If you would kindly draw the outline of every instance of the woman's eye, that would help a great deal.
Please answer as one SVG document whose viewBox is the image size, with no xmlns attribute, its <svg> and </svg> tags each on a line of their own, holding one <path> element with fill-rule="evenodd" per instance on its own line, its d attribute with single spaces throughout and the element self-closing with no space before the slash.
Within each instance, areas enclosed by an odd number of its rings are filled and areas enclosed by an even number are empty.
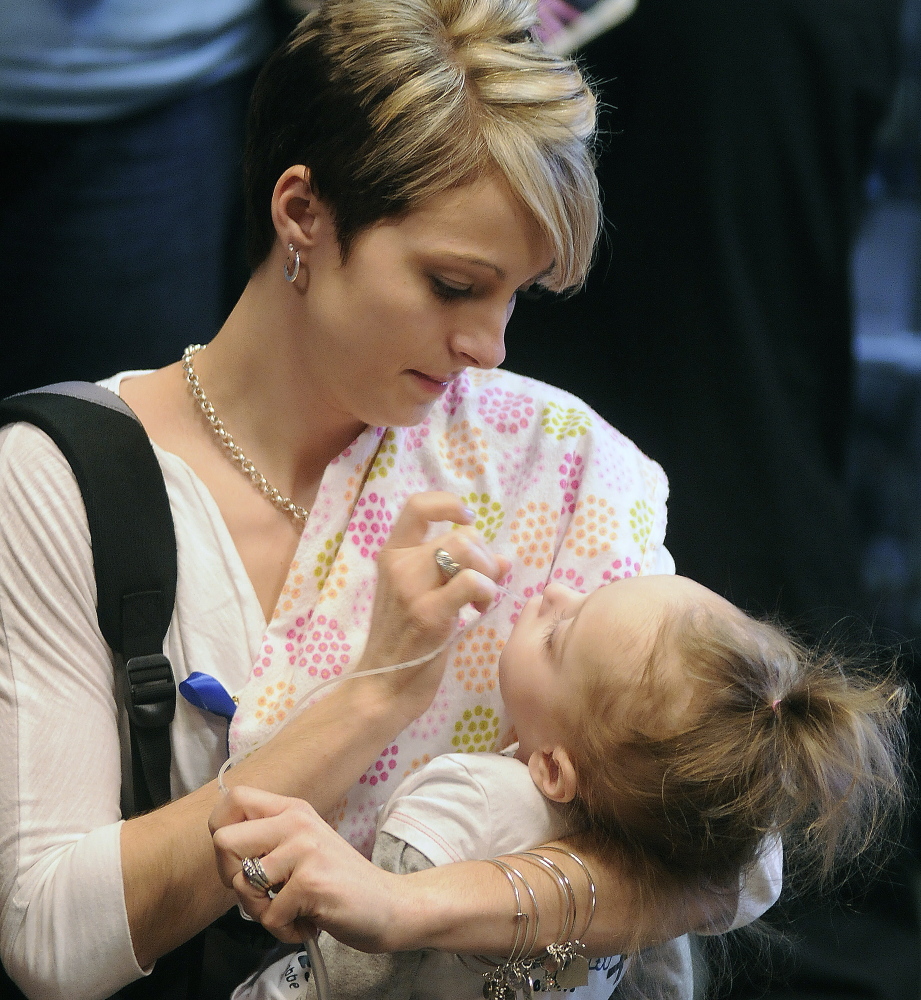
<svg viewBox="0 0 921 1000">
<path fill-rule="evenodd" d="M 431 276 L 431 281 L 433 290 L 436 296 L 445 301 L 450 301 L 469 296 L 473 286 L 455 284 L 444 280 L 436 276 Z"/>
</svg>

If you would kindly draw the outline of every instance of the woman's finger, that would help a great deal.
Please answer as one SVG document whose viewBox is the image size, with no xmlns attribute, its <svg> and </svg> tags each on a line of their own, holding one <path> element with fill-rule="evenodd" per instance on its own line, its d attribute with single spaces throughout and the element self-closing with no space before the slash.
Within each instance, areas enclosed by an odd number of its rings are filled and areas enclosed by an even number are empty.
<svg viewBox="0 0 921 1000">
<path fill-rule="evenodd" d="M 250 820 L 278 815 L 299 804 L 305 804 L 300 800 L 244 785 L 237 785 L 229 790 L 227 794 L 220 797 L 209 819 L 209 828 L 212 835 L 220 828 Z"/>
<path fill-rule="evenodd" d="M 357 909 L 348 902 L 359 893 L 366 901 L 370 896 L 380 910 L 382 893 L 373 889 L 380 871 L 345 841 L 310 807 L 298 808 L 293 805 L 280 814 L 221 827 L 214 834 L 216 851 L 225 858 L 228 870 L 221 874 L 236 892 L 243 910 L 284 941 L 299 941 L 319 923 L 339 925 L 347 914 L 344 926 L 365 926 L 368 912 L 359 901 Z M 243 868 L 243 858 L 258 859 L 249 872 Z"/>
<path fill-rule="evenodd" d="M 259 906 L 260 919 L 269 931 L 283 940 L 298 941 L 305 927 L 320 926 L 345 943 L 375 951 L 387 925 L 389 908 L 394 896 L 400 893 L 399 877 L 376 867 L 329 827 L 325 825 L 303 831 L 303 835 L 279 845 L 275 861 L 278 866 L 266 869 L 274 872 L 289 869 L 290 875 L 268 904 Z"/>
<path fill-rule="evenodd" d="M 421 618 L 453 623 L 455 617 L 464 606 L 471 604 L 482 613 L 490 607 L 498 592 L 498 587 L 489 577 L 474 569 L 465 568 L 442 586 L 418 599 L 418 611 Z"/>
<path fill-rule="evenodd" d="M 431 523 L 450 522 L 465 526 L 471 522 L 472 516 L 459 497 L 450 493 L 432 491 L 411 496 L 394 524 L 385 547 L 390 548 L 402 548 L 416 546 L 423 543 Z"/>
<path fill-rule="evenodd" d="M 305 828 L 323 822 L 310 805 L 302 800 L 279 796 L 253 789 L 240 787 L 233 790 L 224 798 L 242 803 L 242 806 L 230 803 L 227 811 L 233 814 L 247 813 L 241 821 L 231 822 L 213 825 L 213 843 L 218 871 L 224 884 L 236 888 L 236 880 L 241 871 L 244 858 L 261 858 L 271 885 L 284 880 L 290 872 L 278 870 L 277 860 L 270 860 L 269 855 L 282 843 L 292 838 Z M 263 801 L 270 811 L 262 816 L 256 816 L 254 804 Z M 279 803 L 284 803 L 284 807 L 278 810 Z M 215 812 L 225 804 L 221 802 Z M 273 867 L 270 874 L 266 866 Z"/>
</svg>

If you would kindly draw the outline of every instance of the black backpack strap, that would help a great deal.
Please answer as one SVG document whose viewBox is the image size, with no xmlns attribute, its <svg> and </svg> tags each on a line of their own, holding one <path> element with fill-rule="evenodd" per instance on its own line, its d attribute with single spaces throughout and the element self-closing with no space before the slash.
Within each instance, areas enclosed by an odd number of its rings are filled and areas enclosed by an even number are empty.
<svg viewBox="0 0 921 1000">
<path fill-rule="evenodd" d="M 97 594 L 97 611 L 100 630 L 115 654 L 129 718 L 133 779 L 133 809 L 126 809 L 128 815 L 169 802 L 171 751 L 168 728 L 175 711 L 176 691 L 170 662 L 163 654 L 163 643 L 174 606 L 177 570 L 176 544 L 173 523 L 162 473 L 145 430 L 129 407 L 115 394 L 91 383 L 70 382 L 46 387 L 0 400 L 0 425 L 26 420 L 48 434 L 66 457 L 80 486 L 90 529 Z"/>
</svg>

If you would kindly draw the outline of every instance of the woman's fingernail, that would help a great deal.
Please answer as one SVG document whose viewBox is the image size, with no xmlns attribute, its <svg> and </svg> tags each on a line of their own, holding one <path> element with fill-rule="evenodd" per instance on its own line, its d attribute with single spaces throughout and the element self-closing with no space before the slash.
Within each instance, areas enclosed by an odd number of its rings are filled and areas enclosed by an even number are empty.
<svg viewBox="0 0 921 1000">
<path fill-rule="evenodd" d="M 468 508 L 464 508 L 464 512 L 468 517 L 471 521 L 475 521 L 476 517 L 475 512 Z"/>
</svg>

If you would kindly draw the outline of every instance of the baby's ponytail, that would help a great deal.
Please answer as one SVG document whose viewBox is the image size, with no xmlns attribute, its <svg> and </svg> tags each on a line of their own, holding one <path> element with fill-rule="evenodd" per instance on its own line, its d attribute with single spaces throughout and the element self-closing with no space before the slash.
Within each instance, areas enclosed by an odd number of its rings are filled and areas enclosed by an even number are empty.
<svg viewBox="0 0 921 1000">
<path fill-rule="evenodd" d="M 905 730 L 902 722 L 907 701 L 906 689 L 891 675 L 875 676 L 872 672 L 840 661 L 831 653 L 812 654 L 798 648 L 798 669 L 782 681 L 769 707 L 772 718 L 762 732 L 765 753 L 777 760 L 777 789 L 773 821 L 794 859 L 820 879 L 884 841 L 903 809 L 905 790 Z"/>
<path fill-rule="evenodd" d="M 697 606 L 667 623 L 647 669 L 646 722 L 623 738 L 623 713 L 606 704 L 603 678 L 585 694 L 594 708 L 593 718 L 580 734 L 575 759 L 580 779 L 578 804 L 589 826 L 645 865 L 649 864 L 688 885 L 731 885 L 741 868 L 754 862 L 768 835 L 780 834 L 799 889 L 893 839 L 894 827 L 903 813 L 906 781 L 905 690 L 892 671 L 878 674 L 827 653 L 811 654 L 780 628 L 742 615 L 722 616 Z M 658 669 L 664 657 L 679 657 L 693 695 L 677 726 L 660 724 L 675 694 L 661 680 L 676 673 Z M 606 716 L 621 725 L 614 750 L 611 739 L 619 724 L 606 724 Z"/>
</svg>

